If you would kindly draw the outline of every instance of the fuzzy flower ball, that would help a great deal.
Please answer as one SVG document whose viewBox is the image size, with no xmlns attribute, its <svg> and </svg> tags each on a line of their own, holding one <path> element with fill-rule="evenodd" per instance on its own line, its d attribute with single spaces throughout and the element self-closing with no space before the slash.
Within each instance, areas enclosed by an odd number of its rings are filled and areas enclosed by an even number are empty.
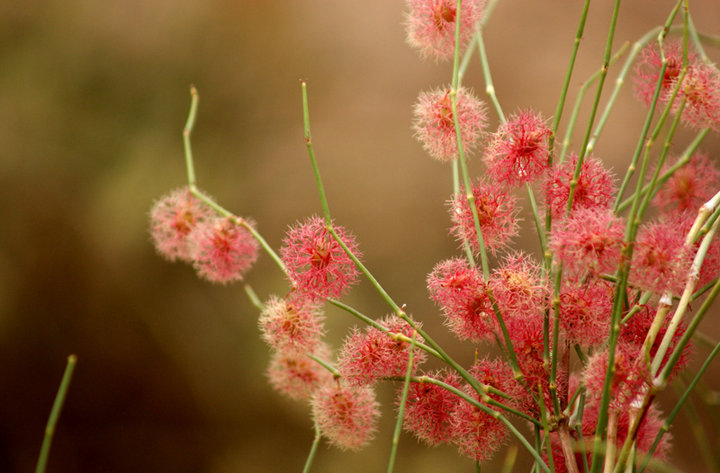
<svg viewBox="0 0 720 473">
<path fill-rule="evenodd" d="M 581 208 L 553 227 L 550 239 L 550 246 L 559 261 L 576 274 L 614 273 L 619 263 L 624 239 L 624 232 L 625 226 L 623 220 L 614 214 L 611 209 L 599 208 Z"/>
<path fill-rule="evenodd" d="M 572 344 L 577 344 L 584 348 L 598 346 L 604 343 L 609 333 L 610 319 L 613 301 L 613 287 L 604 281 L 591 279 L 583 283 L 576 281 L 570 281 L 565 284 L 560 292 L 559 321 L 567 340 Z"/>
<path fill-rule="evenodd" d="M 437 264 L 427 279 L 427 283 L 430 296 L 441 308 L 451 331 L 457 335 L 461 340 L 469 340 L 476 342 L 492 339 L 497 332 L 496 327 L 495 317 L 489 296 L 486 292 L 487 285 L 478 269 L 469 267 L 465 259 L 455 258 Z"/>
<path fill-rule="evenodd" d="M 376 429 L 377 420 L 380 414 L 378 404 L 375 399 L 375 394 L 372 388 L 368 386 L 344 386 L 338 383 L 331 382 L 318 389 L 315 393 L 312 400 L 312 412 L 314 420 L 320 431 L 332 445 L 344 450 L 358 450 L 367 444 L 372 438 Z"/>
<path fill-rule="evenodd" d="M 639 347 L 634 345 L 619 343 L 616 349 L 614 359 L 614 375 L 611 387 L 611 400 L 610 404 L 613 409 L 624 410 L 630 407 L 630 405 L 646 388 L 647 373 L 644 367 L 644 358 L 639 351 Z M 599 401 L 602 396 L 608 364 L 609 357 L 608 348 L 596 353 L 589 359 L 584 371 L 583 377 L 589 399 L 593 402 Z"/>
<path fill-rule="evenodd" d="M 508 245 L 510 239 L 516 235 L 518 225 L 516 199 L 507 189 L 495 183 L 487 182 L 481 179 L 471 188 L 480 228 L 486 249 L 495 252 L 504 248 Z M 480 247 L 473 214 L 468 198 L 464 193 L 459 193 L 450 202 L 450 215 L 452 223 L 451 233 L 461 242 L 467 242 L 476 253 L 480 254 Z"/>
<path fill-rule="evenodd" d="M 267 371 L 267 376 L 272 387 L 282 394 L 296 400 L 309 400 L 319 387 L 330 383 L 334 377 L 329 371 L 304 353 L 275 351 L 272 356 Z M 313 354 L 324 359 L 328 359 L 331 351 L 323 344 L 318 346 Z"/>
<path fill-rule="evenodd" d="M 502 315 L 506 318 L 520 318 L 525 320 L 536 317 L 544 309 L 549 289 L 547 281 L 542 275 L 542 270 L 539 264 L 526 254 L 518 252 L 506 257 L 503 262 L 492 274 L 490 280 L 490 287 Z"/>
<path fill-rule="evenodd" d="M 684 100 L 684 107 L 681 113 L 681 120 L 686 124 L 695 128 L 702 128 L 709 127 L 715 130 L 720 130 L 720 72 L 715 65 L 707 64 L 698 62 L 690 68 L 680 84 L 678 93 L 673 104 L 672 112 L 677 113 L 680 109 L 681 104 Z"/>
<path fill-rule="evenodd" d="M 694 153 L 687 164 L 676 171 L 659 190 L 651 202 L 664 214 L 688 211 L 696 211 L 704 203 L 712 197 L 720 186 L 720 171 L 715 163 L 713 163 L 705 153 Z"/>
<path fill-rule="evenodd" d="M 416 437 L 430 446 L 435 446 L 450 441 L 453 435 L 452 424 L 452 413 L 460 400 L 458 396 L 442 387 L 430 383 L 412 382 L 409 387 L 403 424 L 404 428 L 408 431 L 414 433 Z M 458 389 L 462 386 L 460 376 L 449 370 L 443 370 L 429 373 L 428 376 L 439 380 Z"/>
<path fill-rule="evenodd" d="M 379 324 L 387 328 L 387 332 L 382 331 L 377 328 L 369 326 L 363 331 L 356 329 L 346 340 L 338 356 L 338 370 L 344 378 L 353 384 L 362 385 L 370 384 L 383 377 L 405 376 L 409 359 L 410 343 L 393 336 L 400 333 L 410 339 L 413 335 L 414 329 L 406 322 L 394 315 L 378 320 Z M 416 348 L 413 360 L 413 370 L 427 359 L 425 352 Z M 416 341 L 422 343 L 424 339 L 417 334 Z"/>
<path fill-rule="evenodd" d="M 314 215 L 290 228 L 284 241 L 284 245 L 281 249 L 281 258 L 286 267 L 291 281 L 295 285 L 300 297 L 304 295 L 311 298 L 326 298 L 337 297 L 347 292 L 352 284 L 357 282 L 359 273 L 353 262 L 327 228 L 323 219 Z M 348 233 L 341 226 L 333 226 L 335 231 L 344 243 L 356 256 L 360 256 L 354 237 Z"/>
<path fill-rule="evenodd" d="M 188 262 L 192 260 L 190 253 L 191 249 L 188 243 L 188 236 L 195 226 L 211 218 L 213 211 L 205 204 L 193 195 L 188 188 L 184 187 L 171 192 L 155 202 L 150 211 L 150 233 L 155 247 L 160 255 L 170 261 L 180 260 Z"/>
<path fill-rule="evenodd" d="M 421 93 L 415 106 L 413 127 L 416 137 L 426 151 L 435 159 L 445 162 L 451 161 L 457 157 L 458 151 L 454 119 L 449 89 Z M 461 87 L 456 94 L 458 120 L 464 152 L 470 152 L 477 144 L 487 121 L 483 102 L 478 99 L 468 90 Z"/>
<path fill-rule="evenodd" d="M 258 255 L 259 245 L 247 229 L 243 228 L 230 218 L 216 218 L 197 225 L 189 236 L 192 246 L 193 265 L 199 275 L 209 281 L 223 283 L 242 280 L 245 273 L 257 259 Z"/>
<path fill-rule="evenodd" d="M 502 124 L 494 135 L 486 150 L 484 157 L 488 173 L 494 180 L 507 185 L 520 185 L 534 180 L 541 176 L 548 166 L 549 150 L 548 138 L 551 134 L 551 130 L 545 123 L 541 115 L 529 111 L 525 111 L 511 117 L 506 123 Z"/>
<path fill-rule="evenodd" d="M 573 195 L 572 212 L 582 208 L 608 208 L 611 204 L 614 188 L 612 176 L 603 166 L 599 160 L 590 156 L 586 156 L 583 161 L 575 190 Z M 570 186 L 578 160 L 578 155 L 572 155 L 571 158 L 558 167 L 552 170 L 545 184 L 546 202 L 553 218 L 558 218 L 566 215 L 570 192 Z"/>
<path fill-rule="evenodd" d="M 322 305 L 314 300 L 290 297 L 282 299 L 272 296 L 266 303 L 258 321 L 263 340 L 275 350 L 287 353 L 293 352 L 298 353 L 312 352 L 319 344 L 324 332 L 323 328 Z"/>
<path fill-rule="evenodd" d="M 455 45 L 456 13 L 456 0 L 408 0 L 410 10 L 407 16 L 407 40 L 410 45 L 418 49 L 424 57 L 431 57 L 438 61 L 452 58 Z M 462 2 L 460 17 L 460 43 L 463 48 L 467 45 L 475 31 L 475 26 L 482 16 L 485 0 L 467 0 Z"/>
<path fill-rule="evenodd" d="M 652 101 L 662 68 L 662 58 L 657 44 L 652 44 L 642 49 L 635 73 L 635 95 L 648 106 Z M 674 84 L 681 74 L 683 62 L 682 42 L 675 41 L 664 44 L 664 51 L 667 63 L 662 79 L 659 99 L 661 103 L 666 102 L 671 92 Z M 687 58 L 689 63 L 696 63 L 696 55 L 690 50 Z"/>
</svg>

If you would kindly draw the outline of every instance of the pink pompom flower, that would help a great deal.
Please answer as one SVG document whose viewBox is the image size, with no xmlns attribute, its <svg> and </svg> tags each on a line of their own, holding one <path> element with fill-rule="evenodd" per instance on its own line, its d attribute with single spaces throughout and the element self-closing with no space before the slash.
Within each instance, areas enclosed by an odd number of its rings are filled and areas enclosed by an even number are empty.
<svg viewBox="0 0 720 473">
<path fill-rule="evenodd" d="M 492 293 L 503 317 L 507 318 L 520 318 L 524 320 L 537 317 L 545 308 L 549 289 L 547 279 L 543 277 L 541 266 L 529 256 L 520 252 L 507 255 L 503 262 L 492 274 L 489 282 Z"/>
<path fill-rule="evenodd" d="M 347 292 L 352 284 L 357 282 L 359 273 L 353 262 L 327 228 L 323 219 L 317 216 L 313 216 L 289 229 L 281 251 L 282 261 L 286 266 L 289 277 L 299 294 L 314 298 L 324 298 L 337 297 Z M 333 226 L 336 233 L 353 254 L 360 256 L 354 237 L 339 226 Z"/>
<path fill-rule="evenodd" d="M 453 55 L 455 44 L 456 14 L 456 0 L 407 0 L 410 8 L 406 22 L 408 43 L 419 50 L 424 57 L 431 57 L 437 60 L 450 59 Z M 475 26 L 482 16 L 485 0 L 467 0 L 462 3 L 460 15 L 460 41 L 461 47 L 465 47 L 475 32 Z"/>
<path fill-rule="evenodd" d="M 189 262 L 193 261 L 190 254 L 191 249 L 188 243 L 188 236 L 195 226 L 211 218 L 214 213 L 208 206 L 192 194 L 187 186 L 173 191 L 156 201 L 150 211 L 150 233 L 155 247 L 159 254 L 171 261 L 179 260 Z"/>
<path fill-rule="evenodd" d="M 699 152 L 692 155 L 689 161 L 672 175 L 658 191 L 652 202 L 663 214 L 676 213 L 688 211 L 695 211 L 715 194 L 720 186 L 720 169 L 711 161 L 706 153 Z M 664 170 L 670 169 L 667 165 Z"/>
<path fill-rule="evenodd" d="M 322 307 L 320 303 L 310 299 L 296 298 L 291 295 L 283 299 L 273 296 L 267 301 L 258 321 L 263 340 L 270 345 L 273 349 L 287 353 L 300 353 L 311 352 L 319 345 L 324 332 L 323 327 Z"/>
<path fill-rule="evenodd" d="M 476 342 L 492 339 L 496 331 L 495 317 L 489 296 L 486 291 L 487 286 L 477 268 L 470 268 L 465 260 L 458 258 L 454 258 L 437 264 L 427 279 L 428 288 L 431 297 L 441 308 L 451 331 L 457 335 L 461 340 L 469 340 Z"/>
<path fill-rule="evenodd" d="M 603 166 L 599 160 L 591 156 L 586 156 L 583 162 L 573 196 L 572 212 L 582 208 L 608 208 L 611 204 L 614 188 L 612 176 Z M 546 199 L 547 206 L 553 218 L 558 218 L 566 215 L 570 192 L 570 186 L 578 160 L 578 155 L 572 155 L 569 160 L 552 170 L 545 183 Z"/>
<path fill-rule="evenodd" d="M 400 334 L 408 338 L 412 338 L 414 330 L 407 322 L 394 315 L 378 320 L 380 325 L 388 328 L 387 332 L 382 331 L 377 328 L 369 326 L 363 331 L 356 329 L 346 340 L 338 356 L 338 370 L 344 378 L 353 384 L 364 385 L 370 384 L 383 377 L 390 377 L 405 376 L 409 359 L 410 343 L 393 335 Z M 416 348 L 414 353 L 413 370 L 426 360 L 425 352 Z M 423 339 L 417 334 L 416 341 L 422 343 Z"/>
<path fill-rule="evenodd" d="M 414 433 L 417 438 L 431 446 L 435 446 L 450 441 L 453 435 L 452 424 L 452 413 L 460 400 L 458 396 L 438 385 L 426 382 L 412 382 L 409 387 L 404 416 L 403 425 L 406 430 Z M 428 373 L 430 377 L 437 379 L 449 385 L 459 389 L 462 383 L 459 375 L 447 370 Z"/>
<path fill-rule="evenodd" d="M 640 347 L 632 344 L 620 343 L 616 347 L 614 359 L 614 374 L 611 387 L 611 397 L 610 406 L 619 411 L 626 410 L 640 395 L 644 393 L 647 387 L 646 381 L 648 377 L 645 367 L 644 357 L 639 351 Z M 607 370 L 609 357 L 608 348 L 596 353 L 589 359 L 584 371 L 583 378 L 588 398 L 593 402 L 599 401 L 602 396 Z"/>
<path fill-rule="evenodd" d="M 570 217 L 562 220 L 557 224 L 553 226 L 550 238 L 550 246 L 558 260 L 574 273 L 580 275 L 588 273 L 592 274 L 603 273 L 614 273 L 619 263 L 623 245 L 625 228 L 624 221 L 613 213 L 611 209 L 603 208 L 582 208 L 572 213 Z"/>
<path fill-rule="evenodd" d="M 484 157 L 488 174 L 495 180 L 506 185 L 518 185 L 535 180 L 548 168 L 548 160 L 550 152 L 548 140 L 551 134 L 551 130 L 545 123 L 541 115 L 528 111 L 524 111 L 510 117 L 508 121 L 500 126 L 497 132 L 493 134 L 492 139 L 486 150 Z"/>
<path fill-rule="evenodd" d="M 681 114 L 681 120 L 688 125 L 697 128 L 711 127 L 715 130 L 720 130 L 720 72 L 715 65 L 698 63 L 689 68 L 679 87 L 678 93 L 673 104 L 673 112 L 677 113 L 683 100 L 685 104 Z"/>
<path fill-rule="evenodd" d="M 200 276 L 212 282 L 224 283 L 242 280 L 245 273 L 257 259 L 258 255 L 259 245 L 250 232 L 236 223 L 233 219 L 224 217 L 206 221 L 196 226 L 189 237 L 192 247 L 193 265 Z"/>
<path fill-rule="evenodd" d="M 657 44 L 650 44 L 642 50 L 635 71 L 635 95 L 648 106 L 652 102 L 662 66 L 662 58 Z M 682 42 L 676 41 L 664 44 L 664 53 L 667 61 L 667 65 L 662 80 L 659 101 L 666 104 L 674 84 L 681 74 L 683 63 Z M 693 52 L 689 51 L 688 58 L 688 63 L 693 63 L 697 60 Z"/>
<path fill-rule="evenodd" d="M 358 450 L 370 442 L 376 429 L 377 420 L 380 414 L 374 391 L 370 386 L 347 386 L 331 382 L 319 388 L 315 393 L 312 399 L 312 411 L 314 420 L 322 435 L 326 437 L 330 444 L 344 450 Z"/>
<path fill-rule="evenodd" d="M 296 400 L 309 400 L 319 387 L 330 383 L 334 376 L 325 368 L 311 358 L 306 353 L 275 351 L 272 355 L 267 371 L 267 376 L 272 387 L 282 394 Z M 329 359 L 330 351 L 325 344 L 318 345 L 312 354 L 324 359 Z"/>
<path fill-rule="evenodd" d="M 496 252 L 506 247 L 510 239 L 517 234 L 518 221 L 517 216 L 516 198 L 505 188 L 495 183 L 491 183 L 480 179 L 472 187 L 472 194 L 474 198 L 474 205 L 478 215 L 479 224 L 485 246 L 489 250 Z M 453 225 L 450 232 L 461 242 L 467 242 L 476 253 L 480 253 L 480 248 L 473 213 L 465 193 L 461 192 L 450 201 L 450 215 Z"/>
<path fill-rule="evenodd" d="M 571 344 L 577 344 L 584 348 L 598 346 L 604 343 L 609 334 L 610 319 L 613 301 L 613 287 L 604 281 L 595 279 L 590 279 L 582 284 L 578 281 L 570 281 L 563 285 L 560 294 L 559 321 L 567 340 Z"/>
<path fill-rule="evenodd" d="M 458 156 L 457 139 L 449 89 L 442 89 L 429 92 L 422 92 L 414 109 L 414 120 L 413 127 L 416 137 L 426 151 L 435 159 L 445 162 L 451 161 Z M 484 104 L 465 88 L 460 88 L 456 94 L 458 120 L 464 152 L 471 152 L 476 145 L 486 125 L 486 117 Z"/>
</svg>

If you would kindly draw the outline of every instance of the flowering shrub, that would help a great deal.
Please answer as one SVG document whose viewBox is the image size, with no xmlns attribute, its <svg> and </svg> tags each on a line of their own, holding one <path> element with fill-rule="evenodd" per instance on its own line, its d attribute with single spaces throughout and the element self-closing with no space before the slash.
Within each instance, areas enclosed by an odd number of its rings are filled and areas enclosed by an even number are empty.
<svg viewBox="0 0 720 473">
<path fill-rule="evenodd" d="M 310 216 L 290 227 L 278 253 L 267 244 L 251 220 L 235 216 L 197 188 L 189 142 L 198 102 L 195 90 L 185 131 L 188 185 L 157 201 L 150 213 L 150 231 L 157 250 L 167 260 L 189 262 L 206 280 L 223 283 L 242 280 L 263 248 L 287 278 L 289 287 L 261 302 L 247 284 L 246 291 L 260 311 L 258 326 L 272 353 L 267 375 L 273 387 L 289 397 L 310 401 L 316 434 L 306 466 L 308 472 L 321 438 L 342 449 L 358 450 L 372 440 L 380 413 L 374 390 L 378 383 L 397 383 L 397 424 L 388 470 L 392 470 L 402 427 L 429 445 L 450 444 L 478 464 L 489 459 L 507 442 L 518 442 L 535 463 L 534 471 L 601 472 L 641 471 L 666 459 L 670 451 L 667 431 L 685 398 L 666 416 L 655 397 L 689 360 L 691 338 L 720 290 L 720 242 L 714 237 L 720 222 L 720 170 L 699 147 L 707 134 L 720 128 L 720 72 L 707 58 L 702 37 L 693 29 L 687 0 L 679 0 L 664 23 L 640 38 L 625 60 L 619 79 L 634 72 L 635 93 L 648 115 L 623 177 L 618 180 L 592 152 L 625 80 L 617 80 L 612 96 L 601 111 L 599 101 L 611 63 L 621 58 L 624 48 L 613 57 L 614 28 L 609 32 L 602 68 L 585 84 L 598 86 L 588 123 L 579 124 L 576 113 L 588 87 L 583 87 L 564 133 L 584 130 L 584 139 L 572 153 L 569 140 L 557 140 L 574 64 L 571 60 L 552 121 L 530 107 L 506 117 L 495 92 L 481 36 L 497 1 L 408 0 L 408 42 L 425 57 L 453 63 L 450 85 L 420 94 L 414 110 L 414 132 L 425 151 L 458 177 L 448 200 L 449 231 L 458 241 L 458 255 L 437 263 L 427 277 L 427 289 L 451 332 L 477 353 L 495 344 L 499 356 L 476 355 L 473 366 L 463 367 L 389 294 L 363 263 L 357 240 L 331 217 L 311 139 L 306 82 L 301 82 L 306 144 L 321 200 L 322 216 Z M 390 315 L 373 318 L 340 301 L 362 275 L 389 306 Z M 334 304 L 365 324 L 353 329 L 334 355 L 325 339 L 323 305 Z M 539 257 L 512 248 L 512 240 L 519 231 L 520 192 L 526 193 L 538 239 Z M 479 51 L 491 107 L 485 104 L 460 82 L 475 51 Z M 482 156 L 483 175 L 470 177 L 466 159 L 475 150 Z M 687 127 L 698 135 L 683 149 L 676 139 L 678 127 Z M 716 345 L 687 389 L 691 390 L 719 349 Z M 491 112 L 500 120 L 496 131 L 485 132 Z M 575 49 L 588 16 L 583 14 Z M 677 156 L 667 165 L 670 150 Z"/>
</svg>

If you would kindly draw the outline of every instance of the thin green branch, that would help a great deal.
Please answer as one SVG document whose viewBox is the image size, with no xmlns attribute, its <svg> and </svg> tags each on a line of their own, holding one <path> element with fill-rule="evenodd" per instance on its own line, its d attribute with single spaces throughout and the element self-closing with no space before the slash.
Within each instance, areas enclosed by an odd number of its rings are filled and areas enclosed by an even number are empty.
<svg viewBox="0 0 720 473">
<path fill-rule="evenodd" d="M 412 336 L 409 350 L 406 374 L 404 379 L 403 388 L 400 401 L 395 428 L 392 440 L 392 444 L 387 473 L 392 473 L 393 471 L 400 436 L 404 417 L 405 406 L 406 406 L 412 372 L 415 346 L 417 332 L 414 331 Z"/>
<path fill-rule="evenodd" d="M 322 437 L 318 426 L 316 423 L 314 427 L 315 431 L 314 439 L 311 445 L 310 451 L 307 458 L 303 469 L 303 473 L 308 473 L 312 465 L 318 448 Z"/>
</svg>

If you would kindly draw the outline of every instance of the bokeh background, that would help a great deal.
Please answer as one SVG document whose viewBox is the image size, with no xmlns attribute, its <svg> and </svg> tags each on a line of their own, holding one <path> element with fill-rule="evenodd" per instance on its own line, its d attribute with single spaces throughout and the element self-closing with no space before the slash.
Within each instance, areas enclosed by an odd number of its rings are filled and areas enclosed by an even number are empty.
<svg viewBox="0 0 720 473">
<path fill-rule="evenodd" d="M 447 233 L 446 201 L 452 188 L 449 168 L 427 157 L 411 135 L 412 106 L 419 92 L 449 83 L 451 66 L 423 60 L 405 44 L 403 0 L 328 1 L 70 0 L 1 1 L 0 6 L 0 335 L 0 472 L 26 472 L 34 468 L 45 424 L 68 354 L 77 353 L 79 361 L 50 456 L 50 472 L 240 472 L 301 471 L 313 434 L 307 406 L 284 399 L 265 382 L 268 351 L 258 337 L 256 309 L 248 302 L 241 285 L 215 286 L 198 280 L 190 267 L 165 262 L 154 253 L 147 233 L 147 212 L 153 200 L 186 182 L 181 134 L 189 103 L 189 85 L 196 84 L 202 98 L 193 140 L 199 184 L 230 210 L 255 219 L 267 240 L 277 248 L 288 225 L 320 210 L 302 135 L 299 78 L 308 79 L 314 141 L 334 217 L 357 235 L 367 264 L 388 290 L 460 359 L 471 361 L 474 348 L 447 335 L 423 285 L 434 263 L 456 254 L 456 244 Z M 507 112 L 531 107 L 549 117 L 553 114 L 582 5 L 578 0 L 509 0 L 501 2 L 485 35 L 498 95 Z M 313 472 L 376 472 L 385 469 L 393 421 L 393 389 L 380 389 L 384 412 L 376 442 L 366 450 L 351 454 L 320 447 Z M 595 152 L 620 174 L 629 161 L 644 112 L 627 86 Z M 570 98 L 583 80 L 599 68 L 612 4 L 609 0 L 593 1 Z M 426 449 L 404 435 L 396 471 L 473 471 L 473 465 L 449 448 Z M 664 20 L 673 1 L 635 0 L 623 5 L 615 45 L 632 40 Z M 676 424 L 672 462 L 689 472 L 706 468 L 684 416 Z M 246 278 L 261 297 L 284 293 L 287 284 L 265 254 Z M 691 1 L 698 29 L 720 35 L 720 3 L 714 0 Z M 360 284 L 347 300 L 368 314 L 385 315 L 387 308 L 367 284 Z M 329 307 L 326 315 L 330 342 L 336 348 L 354 321 Z M 527 251 L 536 252 L 535 232 L 526 218 L 518 245 Z M 483 93 L 482 75 L 475 59 L 464 83 Z M 720 337 L 717 312 L 701 328 L 712 337 Z M 702 147 L 716 159 L 720 158 L 720 142 L 715 134 Z M 720 389 L 717 367 L 704 378 L 710 391 Z M 680 150 L 693 132 L 683 129 L 673 149 Z M 528 465 L 527 454 L 521 451 L 519 465 Z M 482 170 L 476 158 L 473 173 Z"/>
</svg>

